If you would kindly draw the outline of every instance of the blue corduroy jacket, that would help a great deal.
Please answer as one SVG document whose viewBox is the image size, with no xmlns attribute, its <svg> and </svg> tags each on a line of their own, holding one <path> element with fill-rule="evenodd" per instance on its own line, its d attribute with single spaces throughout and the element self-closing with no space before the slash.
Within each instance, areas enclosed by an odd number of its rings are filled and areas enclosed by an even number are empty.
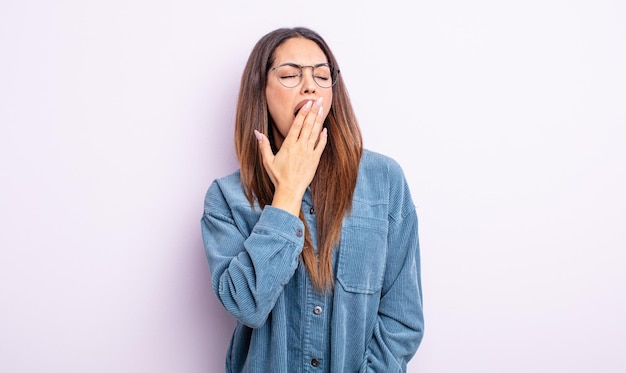
<svg viewBox="0 0 626 373">
<path fill-rule="evenodd" d="M 414 356 L 423 337 L 423 314 L 417 215 L 403 171 L 393 159 L 365 149 L 362 157 L 351 212 L 344 218 L 340 241 L 333 253 L 335 287 L 324 295 L 313 289 L 306 269 L 299 258 L 304 242 L 304 226 L 298 217 L 274 207 L 251 207 L 243 192 L 239 172 L 215 180 L 207 191 L 201 225 L 205 249 L 212 278 L 213 290 L 225 308 L 237 321 L 226 359 L 226 372 L 294 373 L 301 372 L 405 372 L 408 361 Z M 301 206 L 315 247 L 316 223 L 310 190 L 306 190 Z"/>
</svg>

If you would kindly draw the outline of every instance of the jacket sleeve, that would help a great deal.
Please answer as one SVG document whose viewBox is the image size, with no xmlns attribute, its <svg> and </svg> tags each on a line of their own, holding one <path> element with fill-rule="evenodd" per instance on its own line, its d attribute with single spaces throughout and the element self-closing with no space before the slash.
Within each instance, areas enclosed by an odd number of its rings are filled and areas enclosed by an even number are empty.
<svg viewBox="0 0 626 373">
<path fill-rule="evenodd" d="M 226 310 L 241 322 L 252 328 L 257 328 L 263 325 L 285 285 L 292 277 L 298 265 L 298 258 L 304 242 L 304 226 L 298 218 L 282 210 L 267 205 L 260 213 L 255 211 L 248 205 L 229 205 L 218 184 L 213 182 L 206 195 L 203 216 L 201 220 L 201 228 L 205 251 L 209 265 L 214 292 Z"/>
<path fill-rule="evenodd" d="M 379 372 L 405 372 L 407 363 L 415 354 L 422 340 L 424 328 L 420 264 L 420 254 L 418 234 L 418 218 L 405 181 L 399 184 L 403 190 L 395 200 L 402 207 L 398 208 L 399 213 L 390 215 L 388 242 L 388 251 L 386 268 L 377 320 L 372 337 L 367 348 L 368 371 Z"/>
</svg>

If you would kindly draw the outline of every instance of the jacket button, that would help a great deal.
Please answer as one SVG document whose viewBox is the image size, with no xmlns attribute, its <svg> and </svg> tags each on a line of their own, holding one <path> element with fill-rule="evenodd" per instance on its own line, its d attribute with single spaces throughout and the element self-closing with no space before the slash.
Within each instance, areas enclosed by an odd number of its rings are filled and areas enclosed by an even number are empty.
<svg viewBox="0 0 626 373">
<path fill-rule="evenodd" d="M 315 214 L 315 210 L 314 207 L 311 207 L 310 212 L 310 214 Z"/>
<path fill-rule="evenodd" d="M 319 361 L 316 359 L 312 359 L 311 361 L 311 365 L 314 367 L 318 367 L 319 365 Z"/>
<path fill-rule="evenodd" d="M 319 306 L 315 306 L 313 311 L 315 315 L 320 315 L 322 312 L 322 308 Z"/>
<path fill-rule="evenodd" d="M 296 231 L 296 236 L 298 237 L 302 237 L 303 233 L 302 229 L 298 228 Z"/>
</svg>

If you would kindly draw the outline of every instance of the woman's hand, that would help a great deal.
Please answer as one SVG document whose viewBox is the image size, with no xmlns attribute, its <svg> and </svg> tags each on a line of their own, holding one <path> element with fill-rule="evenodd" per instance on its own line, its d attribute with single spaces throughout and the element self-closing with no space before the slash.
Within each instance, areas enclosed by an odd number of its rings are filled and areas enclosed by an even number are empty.
<svg viewBox="0 0 626 373">
<path fill-rule="evenodd" d="M 297 216 L 300 212 L 302 197 L 307 187 L 311 182 L 315 174 L 322 153 L 327 143 L 327 129 L 322 129 L 324 114 L 321 97 L 314 103 L 310 100 L 297 114 L 278 152 L 274 155 L 267 137 L 255 130 L 255 134 L 258 140 L 264 167 L 275 187 L 275 191 L 272 206 L 283 209 Z"/>
</svg>

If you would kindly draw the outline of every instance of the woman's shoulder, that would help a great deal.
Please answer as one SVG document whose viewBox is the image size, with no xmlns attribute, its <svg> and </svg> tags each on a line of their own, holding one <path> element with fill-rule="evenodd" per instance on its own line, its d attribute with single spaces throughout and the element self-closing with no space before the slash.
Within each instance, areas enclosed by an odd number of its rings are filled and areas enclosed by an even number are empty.
<svg viewBox="0 0 626 373">
<path fill-rule="evenodd" d="M 397 161 L 391 157 L 371 150 L 364 150 L 361 161 L 357 185 L 355 192 L 355 200 L 364 201 L 371 203 L 379 202 L 383 201 L 389 204 L 390 214 L 400 214 L 399 211 L 412 208 L 410 193 L 403 169 Z"/>
<path fill-rule="evenodd" d="M 216 178 L 213 183 L 226 186 L 230 186 L 234 184 L 240 184 L 241 182 L 240 173 L 240 169 L 238 169 L 228 174 L 224 175 Z"/>
<path fill-rule="evenodd" d="M 237 204 L 249 204 L 245 195 L 241 182 L 240 171 L 236 170 L 229 174 L 215 178 L 210 185 L 205 196 L 205 203 L 212 201 L 216 202 L 219 201 L 227 201 L 228 205 Z"/>
<path fill-rule="evenodd" d="M 379 173 L 383 173 L 394 179 L 399 177 L 401 180 L 404 176 L 402 168 L 398 162 L 393 158 L 387 155 L 368 149 L 364 149 L 363 152 L 360 165 L 360 173 L 366 176 L 372 172 Z"/>
</svg>

